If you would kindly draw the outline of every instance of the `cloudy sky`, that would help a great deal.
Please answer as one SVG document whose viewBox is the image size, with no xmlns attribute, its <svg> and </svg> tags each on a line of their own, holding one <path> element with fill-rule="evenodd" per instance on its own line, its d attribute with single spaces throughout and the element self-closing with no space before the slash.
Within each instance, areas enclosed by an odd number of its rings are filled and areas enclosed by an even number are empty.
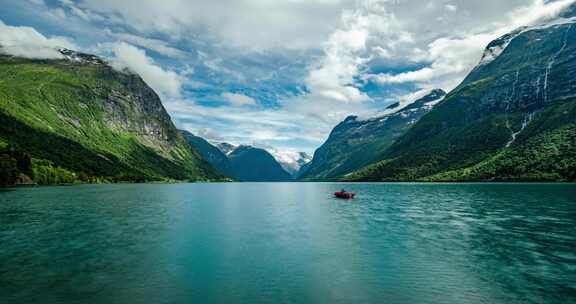
<svg viewBox="0 0 576 304">
<path fill-rule="evenodd" d="M 433 88 L 453 89 L 478 62 L 485 46 L 493 39 L 517 27 L 535 23 L 552 16 L 576 0 L 430 0 L 123 0 L 0 0 L 0 43 L 6 52 L 28 57 L 54 58 L 59 56 L 51 47 L 65 47 L 105 56 L 116 66 L 127 67 L 140 74 L 147 83 L 158 92 L 177 126 L 215 141 L 273 146 L 280 149 L 313 152 L 326 138 L 333 126 L 349 114 L 366 115 L 399 100 L 406 100 Z"/>
</svg>

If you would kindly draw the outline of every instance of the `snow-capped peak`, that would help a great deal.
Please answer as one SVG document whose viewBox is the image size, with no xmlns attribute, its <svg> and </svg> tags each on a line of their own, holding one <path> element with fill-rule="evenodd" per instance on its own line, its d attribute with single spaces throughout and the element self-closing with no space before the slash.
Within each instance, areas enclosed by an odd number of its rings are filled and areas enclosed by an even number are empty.
<svg viewBox="0 0 576 304">
<path fill-rule="evenodd" d="M 212 142 L 213 145 L 217 147 L 220 151 L 226 155 L 228 155 L 232 153 L 235 149 L 239 147 L 239 145 L 236 145 L 224 142 Z"/>
<path fill-rule="evenodd" d="M 264 148 L 269 152 L 286 171 L 292 175 L 294 175 L 300 171 L 300 168 L 308 163 L 312 160 L 312 156 L 304 152 L 288 151 L 281 151 L 275 148 L 269 147 Z"/>
<path fill-rule="evenodd" d="M 266 145 L 258 144 L 254 143 L 254 144 L 247 146 L 265 150 L 272 155 L 277 162 L 282 166 L 285 171 L 294 176 L 300 171 L 301 167 L 312 161 L 312 156 L 311 156 L 305 152 L 301 152 L 286 150 L 280 150 L 274 147 Z M 244 145 L 233 144 L 224 142 L 210 142 L 226 155 L 228 156 L 238 148 Z"/>
<path fill-rule="evenodd" d="M 363 120 L 364 121 L 378 119 L 384 119 L 389 116 L 395 114 L 399 113 L 410 108 L 412 108 L 411 105 L 422 102 L 424 106 L 431 107 L 443 100 L 447 93 L 441 89 L 434 89 L 432 90 L 422 90 L 401 99 L 396 103 L 389 106 L 385 109 L 377 112 L 373 115 L 367 118 L 349 117 L 354 119 L 353 121 Z"/>
<path fill-rule="evenodd" d="M 514 38 L 521 34 L 526 27 L 522 27 L 511 33 L 509 33 L 493 41 L 487 46 L 481 59 L 479 65 L 481 66 L 486 65 L 490 63 L 500 56 L 508 46 Z"/>
<path fill-rule="evenodd" d="M 74 62 L 93 65 L 103 65 L 107 64 L 106 61 L 99 57 L 95 55 L 87 54 L 70 50 L 65 48 L 61 48 L 57 50 L 61 54 L 68 60 Z"/>
<path fill-rule="evenodd" d="M 513 40 L 520 35 L 527 32 L 537 30 L 541 30 L 556 26 L 568 24 L 576 23 L 576 17 L 565 18 L 563 17 L 559 17 L 548 21 L 544 23 L 532 26 L 527 26 L 521 27 L 516 30 L 501 37 L 493 41 L 487 46 L 483 55 L 480 61 L 479 66 L 483 66 L 488 64 L 492 62 L 502 54 Z"/>
</svg>

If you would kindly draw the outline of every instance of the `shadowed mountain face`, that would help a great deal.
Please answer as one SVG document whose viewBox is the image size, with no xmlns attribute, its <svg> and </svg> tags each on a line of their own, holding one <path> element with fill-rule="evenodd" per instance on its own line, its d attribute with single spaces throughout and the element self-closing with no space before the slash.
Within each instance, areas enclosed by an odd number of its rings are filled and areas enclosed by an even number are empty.
<svg viewBox="0 0 576 304">
<path fill-rule="evenodd" d="M 230 154 L 231 152 L 237 148 L 238 147 L 228 143 L 218 143 L 214 146 L 216 147 L 223 153 L 226 155 Z"/>
<path fill-rule="evenodd" d="M 202 157 L 205 160 L 221 173 L 226 176 L 231 177 L 234 175 L 231 165 L 230 161 L 226 155 L 219 149 L 215 146 L 211 144 L 203 138 L 196 136 L 191 133 L 187 131 L 180 131 L 184 137 L 188 142 Z"/>
<path fill-rule="evenodd" d="M 576 37 L 575 10 L 573 5 L 559 19 L 538 26 L 521 28 L 494 41 L 488 46 L 480 63 L 461 84 L 428 114 L 386 151 L 380 161 L 350 176 L 348 180 L 420 180 L 441 181 L 464 180 L 574 180 L 576 176 L 576 81 Z"/>
<path fill-rule="evenodd" d="M 255 182 L 266 181 L 283 182 L 292 180 L 292 176 L 284 170 L 272 155 L 265 150 L 248 146 L 240 146 L 230 153 L 229 157 L 234 175 L 235 178 L 241 181 L 251 181 Z"/>
<path fill-rule="evenodd" d="M 406 132 L 421 118 L 426 114 L 447 94 L 443 91 L 438 89 L 433 91 L 421 98 L 403 107 L 398 103 L 390 106 L 379 116 L 364 120 L 351 116 L 334 128 L 328 139 L 315 153 L 312 162 L 306 168 L 301 178 L 312 180 L 330 180 L 343 176 L 375 161 L 383 154 L 385 150 L 393 144 L 395 140 Z"/>
<path fill-rule="evenodd" d="M 55 60 L 36 60 L 0 55 L 0 143 L 23 151 L 32 157 L 34 170 L 38 174 L 59 166 L 72 174 L 95 178 L 107 178 L 123 180 L 154 180 L 158 179 L 203 180 L 220 177 L 187 143 L 176 129 L 156 93 L 138 76 L 127 71 L 121 72 L 114 69 L 98 57 L 66 50 L 60 50 L 67 59 Z"/>
<path fill-rule="evenodd" d="M 294 179 L 273 156 L 267 150 L 246 146 L 242 146 L 236 147 L 229 144 L 221 143 L 217 145 L 213 145 L 204 139 L 194 135 L 186 131 L 181 131 L 183 135 L 192 147 L 198 151 L 202 157 L 220 172 L 225 175 L 238 181 L 255 182 L 260 182 L 267 181 L 271 182 L 280 181 L 290 181 Z M 225 150 L 229 154 L 224 154 Z M 220 150 L 221 147 L 224 151 Z"/>
</svg>

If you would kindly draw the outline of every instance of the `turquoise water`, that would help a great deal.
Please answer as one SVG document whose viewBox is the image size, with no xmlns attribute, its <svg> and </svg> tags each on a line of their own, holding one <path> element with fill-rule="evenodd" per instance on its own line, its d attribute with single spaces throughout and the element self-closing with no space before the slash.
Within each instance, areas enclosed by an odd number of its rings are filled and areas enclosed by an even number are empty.
<svg viewBox="0 0 576 304">
<path fill-rule="evenodd" d="M 572 303 L 576 302 L 576 184 L 317 184 L 266 184 L 105 185 L 19 189 L 0 193 L 0 303 Z M 350 201 L 332 199 L 331 193 L 343 187 L 358 193 L 357 199 Z"/>
</svg>

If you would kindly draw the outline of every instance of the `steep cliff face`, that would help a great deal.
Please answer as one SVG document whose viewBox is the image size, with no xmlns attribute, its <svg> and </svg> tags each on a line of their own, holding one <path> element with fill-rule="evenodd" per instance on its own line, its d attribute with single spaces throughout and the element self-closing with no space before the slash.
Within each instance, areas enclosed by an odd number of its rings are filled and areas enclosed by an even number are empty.
<svg viewBox="0 0 576 304">
<path fill-rule="evenodd" d="M 457 88 L 388 150 L 378 163 L 361 170 L 348 179 L 353 180 L 514 180 L 522 179 L 545 180 L 574 180 L 576 170 L 576 36 L 575 11 L 572 7 L 560 17 L 537 26 L 521 28 L 492 42 L 488 47 L 480 63 Z"/>
<path fill-rule="evenodd" d="M 0 55 L 0 138 L 9 144 L 29 153 L 33 158 L 49 160 L 53 165 L 90 176 L 149 180 L 166 178 L 200 180 L 215 178 L 219 176 L 188 144 L 174 126 L 156 93 L 138 76 L 127 71 L 117 71 L 100 58 L 67 50 L 60 50 L 66 59 L 58 60 L 38 60 L 19 58 L 7 55 Z"/>
<path fill-rule="evenodd" d="M 312 180 L 329 180 L 343 176 L 375 161 L 383 154 L 385 150 L 393 144 L 395 140 L 407 131 L 421 118 L 427 113 L 447 94 L 443 91 L 438 89 L 430 92 L 423 97 L 407 105 L 394 104 L 390 106 L 381 114 L 373 118 L 364 120 L 351 116 L 334 128 L 328 139 L 314 154 L 313 160 L 306 168 L 301 178 Z"/>
</svg>

